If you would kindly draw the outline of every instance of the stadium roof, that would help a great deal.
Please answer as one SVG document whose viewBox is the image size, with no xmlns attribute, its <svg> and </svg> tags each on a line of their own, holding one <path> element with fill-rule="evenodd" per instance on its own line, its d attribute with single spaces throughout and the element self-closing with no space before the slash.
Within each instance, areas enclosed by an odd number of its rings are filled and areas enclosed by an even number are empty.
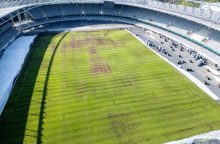
<svg viewBox="0 0 220 144">
<path fill-rule="evenodd" d="M 59 3 L 72 2 L 74 3 L 86 1 L 87 0 L 0 0 L 1 2 L 0 4 L 0 8 L 12 7 L 16 6 L 27 5 L 40 4 L 55 3 Z M 99 1 L 100 2 L 104 0 L 89 0 L 86 2 L 97 2 Z"/>
<path fill-rule="evenodd" d="M 14 11 L 23 7 L 24 6 L 14 6 L 16 7 L 11 7 L 1 8 L 0 11 L 0 17 L 2 17 Z"/>
</svg>

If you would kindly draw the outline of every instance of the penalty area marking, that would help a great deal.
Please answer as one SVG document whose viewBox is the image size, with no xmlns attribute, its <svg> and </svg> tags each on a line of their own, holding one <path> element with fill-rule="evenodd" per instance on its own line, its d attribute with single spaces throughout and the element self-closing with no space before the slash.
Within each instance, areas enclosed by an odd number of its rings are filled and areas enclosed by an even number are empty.
<svg viewBox="0 0 220 144">
<path fill-rule="evenodd" d="M 152 49 L 141 39 L 128 30 L 126 28 L 126 31 L 130 33 L 130 34 L 136 38 L 142 43 L 149 49 L 157 55 L 168 63 L 172 66 L 179 71 L 189 79 L 201 89 L 206 93 L 213 99 L 214 99 L 214 100 L 219 102 L 220 100 L 220 98 L 217 96 L 199 80 L 189 73 L 180 68 L 174 64 L 164 57 L 162 56 L 158 53 Z"/>
</svg>

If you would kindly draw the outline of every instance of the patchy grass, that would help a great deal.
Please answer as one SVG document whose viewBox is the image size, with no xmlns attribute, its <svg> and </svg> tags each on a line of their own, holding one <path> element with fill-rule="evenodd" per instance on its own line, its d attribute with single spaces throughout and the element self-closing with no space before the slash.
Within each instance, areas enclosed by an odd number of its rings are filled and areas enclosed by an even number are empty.
<svg viewBox="0 0 220 144">
<path fill-rule="evenodd" d="M 153 53 L 127 32 L 120 30 L 113 31 L 77 32 L 63 33 L 56 35 L 46 35 L 39 37 L 30 54 L 27 62 L 24 67 L 5 110 L 3 114 L 0 129 L 0 134 L 1 144 L 6 143 L 25 143 L 29 144 L 38 143 L 63 143 L 83 143 L 88 144 L 92 143 L 101 144 L 116 143 L 125 144 L 148 143 L 155 144 L 175 140 L 210 131 L 215 130 L 220 128 L 220 106 L 212 100 L 208 96 L 185 77 Z"/>
</svg>

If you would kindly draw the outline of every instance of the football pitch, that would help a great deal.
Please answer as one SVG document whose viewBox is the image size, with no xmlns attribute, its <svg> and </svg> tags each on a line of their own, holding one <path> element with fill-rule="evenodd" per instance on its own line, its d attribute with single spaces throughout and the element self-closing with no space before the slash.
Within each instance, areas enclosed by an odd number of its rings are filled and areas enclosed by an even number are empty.
<svg viewBox="0 0 220 144">
<path fill-rule="evenodd" d="M 3 114 L 0 129 L 0 143 L 18 143 L 32 144 L 37 143 L 53 144 L 57 143 L 68 144 L 135 144 L 139 143 L 148 144 L 156 144 L 175 140 L 214 130 L 220 129 L 220 106 L 215 102 L 206 94 L 180 73 L 152 52 L 130 34 L 123 30 L 107 30 L 103 31 L 79 32 L 66 32 L 58 34 L 46 34 L 37 38 L 36 42 L 33 46 L 26 63 L 10 97 L 9 101 Z"/>
</svg>

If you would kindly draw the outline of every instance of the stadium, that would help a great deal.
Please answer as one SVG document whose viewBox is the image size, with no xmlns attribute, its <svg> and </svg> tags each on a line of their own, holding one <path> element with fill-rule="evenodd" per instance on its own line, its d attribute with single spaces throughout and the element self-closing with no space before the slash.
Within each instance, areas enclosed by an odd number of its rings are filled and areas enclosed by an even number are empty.
<svg viewBox="0 0 220 144">
<path fill-rule="evenodd" d="M 73 144 L 159 144 L 163 143 L 172 144 L 220 144 L 220 5 L 209 3 L 208 5 L 203 2 L 201 7 L 192 7 L 152 0 L 0 0 L 0 144 L 7 144 Z"/>
</svg>

